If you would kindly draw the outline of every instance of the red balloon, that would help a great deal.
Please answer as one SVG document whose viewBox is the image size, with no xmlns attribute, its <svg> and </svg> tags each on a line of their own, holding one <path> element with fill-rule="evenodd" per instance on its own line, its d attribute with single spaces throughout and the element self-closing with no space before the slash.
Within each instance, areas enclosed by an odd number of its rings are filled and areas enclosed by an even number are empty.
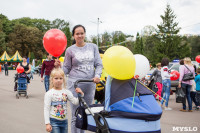
<svg viewBox="0 0 200 133">
<path fill-rule="evenodd" d="M 55 57 L 59 57 L 65 50 L 67 45 L 67 39 L 64 33 L 61 31 L 57 29 L 50 29 L 52 30 L 48 30 L 45 34 L 43 38 L 43 45 L 46 51 L 50 54 Z"/>
<path fill-rule="evenodd" d="M 196 56 L 195 60 L 199 63 L 200 63 L 200 55 Z"/>
<path fill-rule="evenodd" d="M 19 73 L 23 73 L 24 72 L 24 68 L 22 66 L 18 66 L 20 67 L 17 67 L 17 72 Z"/>
<path fill-rule="evenodd" d="M 176 75 L 174 77 L 170 77 L 171 80 L 175 80 L 179 79 L 180 73 L 177 71 L 173 71 L 170 73 Z"/>
</svg>

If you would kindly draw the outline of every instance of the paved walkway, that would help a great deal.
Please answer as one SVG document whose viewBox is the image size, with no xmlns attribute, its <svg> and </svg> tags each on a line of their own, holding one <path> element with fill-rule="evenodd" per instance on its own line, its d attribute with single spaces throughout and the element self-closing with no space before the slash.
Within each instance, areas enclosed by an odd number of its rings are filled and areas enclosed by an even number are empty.
<svg viewBox="0 0 200 133">
<path fill-rule="evenodd" d="M 0 123 L 0 133 L 46 133 L 45 128 L 43 116 L 43 100 L 45 92 L 44 86 L 43 82 L 40 82 L 40 78 L 38 75 L 34 75 L 34 78 L 29 85 L 28 90 L 29 100 L 24 97 L 20 97 L 20 99 L 16 99 L 15 94 L 13 90 L 14 86 L 14 75 L 16 71 L 10 69 L 9 76 L 5 76 L 4 73 L 0 73 L 0 116 L 1 114 Z M 182 133 L 177 131 L 173 131 L 173 127 L 189 127 L 193 129 L 197 128 L 198 132 L 200 132 L 200 111 L 195 111 L 191 113 L 189 112 L 180 112 L 181 104 L 175 103 L 175 95 L 170 97 L 169 106 L 174 109 L 171 111 L 163 111 L 163 114 L 161 120 L 162 133 L 175 133 L 173 132 Z M 70 114 L 70 108 L 68 108 L 68 114 Z M 68 132 L 70 133 L 70 127 Z M 88 131 L 85 133 L 89 133 Z"/>
</svg>

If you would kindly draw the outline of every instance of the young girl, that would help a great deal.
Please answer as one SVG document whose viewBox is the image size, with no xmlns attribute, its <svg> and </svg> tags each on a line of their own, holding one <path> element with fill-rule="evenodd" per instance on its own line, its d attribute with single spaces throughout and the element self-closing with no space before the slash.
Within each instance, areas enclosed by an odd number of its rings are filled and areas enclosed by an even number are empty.
<svg viewBox="0 0 200 133">
<path fill-rule="evenodd" d="M 46 92 L 44 100 L 44 116 L 45 120 L 46 128 L 47 131 L 53 133 L 66 133 L 68 129 L 67 114 L 67 100 L 71 101 L 73 104 L 78 105 L 79 103 L 79 102 L 78 98 L 75 98 L 72 93 L 64 88 L 62 88 L 66 86 L 65 83 L 65 77 L 64 72 L 62 69 L 59 68 L 53 69 L 50 76 L 50 90 Z M 80 88 L 76 88 L 76 92 L 82 94 L 80 95 L 84 95 L 84 94 Z M 63 84 L 64 82 L 64 86 Z"/>
</svg>

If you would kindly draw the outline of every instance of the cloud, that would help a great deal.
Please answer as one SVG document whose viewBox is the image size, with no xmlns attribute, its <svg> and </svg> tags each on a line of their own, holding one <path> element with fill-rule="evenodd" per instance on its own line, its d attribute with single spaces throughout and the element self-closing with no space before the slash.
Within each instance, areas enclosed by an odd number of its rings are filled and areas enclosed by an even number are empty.
<svg viewBox="0 0 200 133">
<path fill-rule="evenodd" d="M 194 24 L 199 23 L 200 4 L 200 0 L 140 0 L 142 1 L 134 0 L 103 0 L 99 1 L 93 0 L 56 0 L 58 1 L 52 0 L 11 0 L 7 1 L 1 0 L 0 13 L 4 14 L 10 19 L 14 19 L 23 17 L 38 18 L 42 18 L 50 20 L 53 20 L 57 18 L 63 19 L 70 22 L 71 28 L 77 24 L 81 24 L 85 26 L 87 31 L 87 36 L 96 35 L 97 33 L 97 24 L 93 23 L 96 22 L 98 17 L 102 22 L 99 26 L 99 33 L 101 34 L 106 31 L 110 32 L 117 31 L 121 31 L 127 34 L 136 35 L 136 33 L 141 31 L 146 25 L 151 25 L 155 27 L 162 22 L 160 15 L 164 15 L 164 11 L 166 8 L 167 3 L 169 3 L 172 9 L 177 16 L 176 22 L 179 22 L 179 26 L 183 27 Z M 200 34 L 198 30 L 200 25 L 195 25 L 188 28 L 183 28 L 180 33 L 183 34 L 185 33 Z"/>
</svg>

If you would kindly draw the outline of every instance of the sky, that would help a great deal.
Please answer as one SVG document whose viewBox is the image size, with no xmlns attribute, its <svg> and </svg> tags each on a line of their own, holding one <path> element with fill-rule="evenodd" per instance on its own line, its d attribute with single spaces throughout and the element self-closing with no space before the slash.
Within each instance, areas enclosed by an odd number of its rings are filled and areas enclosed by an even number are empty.
<svg viewBox="0 0 200 133">
<path fill-rule="evenodd" d="M 80 24 L 84 25 L 86 29 L 86 34 L 88 38 L 93 35 L 97 35 L 97 29 L 98 25 L 97 23 L 98 17 L 100 22 L 99 24 L 99 34 L 103 34 L 105 32 L 122 31 L 123 33 L 135 36 L 139 32 L 140 34 L 145 26 L 150 25 L 155 27 L 162 22 L 160 15 L 164 15 L 167 3 L 169 4 L 177 17 L 176 20 L 179 24 L 178 26 L 181 27 L 180 34 L 187 34 L 200 35 L 200 0 L 0 0 L 0 13 L 8 17 L 9 20 L 25 17 L 36 18 L 42 18 L 47 19 L 52 21 L 57 18 L 66 20 L 66 21 L 70 22 L 71 31 L 74 25 Z"/>
</svg>

